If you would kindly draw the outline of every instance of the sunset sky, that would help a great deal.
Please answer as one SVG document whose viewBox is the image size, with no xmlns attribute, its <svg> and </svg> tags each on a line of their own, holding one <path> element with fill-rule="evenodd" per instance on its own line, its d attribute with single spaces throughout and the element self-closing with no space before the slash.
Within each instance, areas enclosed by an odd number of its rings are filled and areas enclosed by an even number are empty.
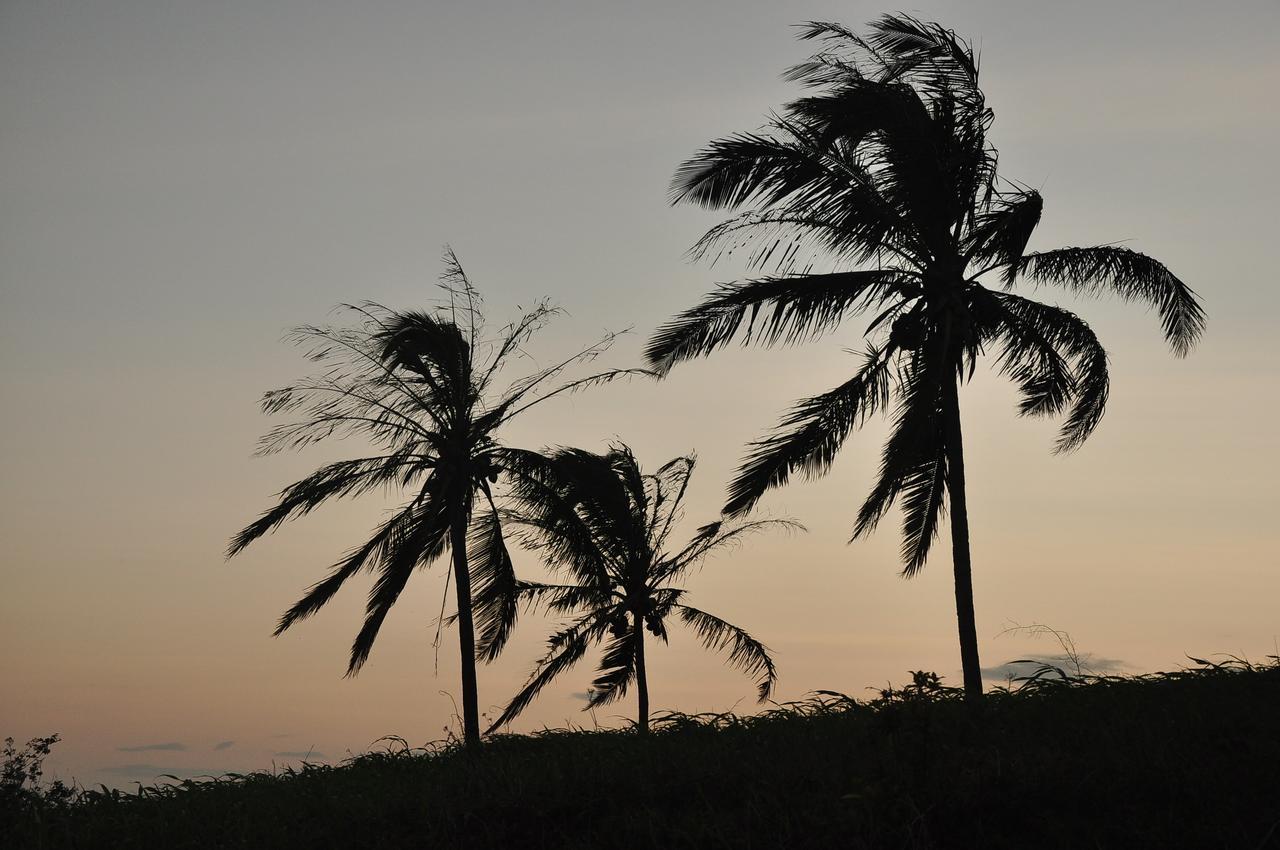
<svg viewBox="0 0 1280 850">
<path fill-rule="evenodd" d="M 257 410 L 260 393 L 306 373 L 308 363 L 281 338 L 290 325 L 325 321 L 336 303 L 366 299 L 415 308 L 431 300 L 443 245 L 454 247 L 497 323 L 544 295 L 566 308 L 530 351 L 540 362 L 630 326 L 600 366 L 637 366 L 648 333 L 742 267 L 691 265 L 683 252 L 719 216 L 666 203 L 673 168 L 711 138 L 755 128 L 796 90 L 778 74 L 810 53 L 789 25 L 812 18 L 860 25 L 892 9 L 862 2 L 238 2 L 5 2 L 0 3 L 0 448 L 0 736 L 62 735 L 51 769 L 90 786 L 260 768 L 363 751 L 384 734 L 423 744 L 454 728 L 458 649 L 449 629 L 432 649 L 446 565 L 422 572 L 395 609 L 360 677 L 342 678 L 369 579 L 354 583 L 318 616 L 273 640 L 276 618 L 396 500 L 341 503 L 294 523 L 227 563 L 226 540 L 293 479 L 360 446 L 338 443 L 298 455 L 252 458 L 256 438 L 273 422 Z M 1046 208 L 1032 248 L 1119 242 L 1160 259 L 1204 298 L 1208 333 L 1186 361 L 1167 352 L 1155 316 L 1117 301 L 1076 302 L 1048 289 L 1037 297 L 1073 307 L 1092 323 L 1112 355 L 1112 398 L 1102 426 L 1078 454 L 1052 456 L 1053 422 L 1019 420 L 1011 387 L 983 367 L 963 394 L 978 629 L 985 667 L 1059 648 L 1007 628 L 1039 622 L 1067 631 L 1100 672 L 1173 669 L 1192 656 L 1280 654 L 1280 527 L 1276 515 L 1280 287 L 1273 270 L 1280 177 L 1280 3 L 1011 2 L 908 6 L 976 40 L 1003 174 L 1043 191 Z M 761 536 L 687 581 L 692 601 L 760 635 L 780 663 L 779 701 L 822 688 L 858 695 L 923 668 L 960 684 L 949 556 L 942 545 L 919 578 L 899 577 L 897 522 L 850 546 L 852 517 L 871 482 L 886 426 L 878 419 L 850 439 L 830 476 L 771 493 L 761 511 L 803 521 L 808 534 Z M 603 447 L 622 438 L 650 469 L 691 449 L 699 454 L 686 528 L 714 519 L 744 444 L 770 427 L 792 401 L 831 387 L 851 370 L 862 322 L 802 348 L 728 350 L 655 382 L 614 385 L 549 405 L 505 433 L 511 445 Z M 752 683 L 681 632 L 649 661 L 655 709 L 755 711 Z M 617 725 L 634 710 L 631 700 L 587 715 L 579 710 L 594 667 L 585 662 L 546 692 L 513 727 Z M 505 655 L 480 673 L 480 705 L 492 714 L 522 683 L 552 623 L 526 616 Z M 542 574 L 532 556 L 517 555 L 518 570 Z"/>
</svg>

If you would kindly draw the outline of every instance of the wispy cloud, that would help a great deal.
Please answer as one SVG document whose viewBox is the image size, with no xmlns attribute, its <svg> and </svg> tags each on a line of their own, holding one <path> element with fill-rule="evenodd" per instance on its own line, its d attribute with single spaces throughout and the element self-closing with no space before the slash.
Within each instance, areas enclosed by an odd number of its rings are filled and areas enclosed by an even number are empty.
<svg viewBox="0 0 1280 850">
<path fill-rule="evenodd" d="M 1058 668 L 1072 675 L 1076 673 L 1077 660 L 1083 674 L 1105 674 L 1118 672 L 1128 667 L 1123 660 L 1083 654 L 1076 658 L 1063 654 L 1044 655 L 1040 654 L 1030 654 L 1020 659 L 1008 661 L 1002 664 L 990 667 L 984 667 L 981 671 L 985 679 L 1004 682 L 1014 678 L 1032 675 L 1043 666 Z"/>
<path fill-rule="evenodd" d="M 236 742 L 232 740 L 225 740 L 217 743 L 213 749 L 216 751 L 222 751 L 231 748 Z"/>
<path fill-rule="evenodd" d="M 181 768 L 143 763 L 115 765 L 100 768 L 100 773 L 132 779 L 149 781 L 165 775 L 174 776 L 180 778 L 190 778 L 202 776 L 215 775 L 219 772 L 203 768 Z"/>
<path fill-rule="evenodd" d="M 135 752 L 158 751 L 186 751 L 187 747 L 183 743 L 177 742 L 162 742 L 121 747 L 117 748 L 117 752 Z"/>
<path fill-rule="evenodd" d="M 327 759 L 327 756 L 321 752 L 312 750 L 310 751 L 289 751 L 275 752 L 273 756 L 284 758 L 292 758 L 310 760 Z"/>
</svg>

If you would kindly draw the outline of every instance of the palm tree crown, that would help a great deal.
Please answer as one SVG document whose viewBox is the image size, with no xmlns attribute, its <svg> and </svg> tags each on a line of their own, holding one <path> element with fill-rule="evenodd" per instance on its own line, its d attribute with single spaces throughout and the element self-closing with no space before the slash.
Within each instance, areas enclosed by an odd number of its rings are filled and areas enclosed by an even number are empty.
<svg viewBox="0 0 1280 850">
<path fill-rule="evenodd" d="M 941 26 L 901 15 L 886 15 L 863 37 L 839 24 L 810 22 L 801 37 L 822 42 L 823 51 L 787 73 L 811 92 L 787 104 L 763 132 L 739 133 L 714 142 L 678 169 L 672 187 L 672 201 L 742 211 L 708 232 L 693 248 L 697 258 L 745 247 L 751 267 L 772 270 L 770 276 L 726 285 L 658 330 L 646 350 L 650 363 L 660 370 L 719 349 L 736 338 L 768 345 L 806 341 L 835 329 L 849 316 L 868 315 L 866 350 L 860 368 L 842 385 L 798 403 L 775 431 L 753 444 L 727 495 L 726 513 L 735 516 L 751 509 L 768 489 L 785 484 L 793 474 L 825 474 L 850 431 L 895 400 L 893 431 L 884 448 L 879 477 L 855 518 L 853 537 L 867 534 L 898 500 L 903 505 L 903 571 L 910 576 L 923 567 L 949 495 L 958 583 L 969 565 L 957 386 L 971 376 L 980 355 L 991 355 L 997 369 L 1019 387 L 1021 415 L 1066 415 L 1056 449 L 1074 450 L 1090 435 L 1102 417 L 1108 393 L 1107 354 L 1088 324 L 1067 310 L 1013 293 L 1020 279 L 1086 294 L 1111 293 L 1155 307 L 1174 354 L 1185 355 L 1204 329 L 1205 315 L 1192 291 L 1156 259 L 1112 245 L 1026 252 L 1043 207 L 1039 192 L 997 178 L 997 153 L 987 137 L 994 117 L 978 84 L 979 65 L 971 44 Z M 966 685 L 972 692 L 977 674 L 976 644 L 966 659 Z M 814 272 L 815 253 L 833 260 L 837 271 Z"/>
<path fill-rule="evenodd" d="M 495 391 L 503 366 L 557 310 L 543 302 L 491 336 L 486 334 L 479 296 L 450 251 L 441 283 L 447 297 L 435 312 L 399 312 L 374 304 L 347 307 L 358 319 L 352 327 L 299 327 L 292 336 L 323 370 L 312 378 L 265 394 L 262 407 L 267 414 L 294 413 L 300 418 L 272 429 L 260 442 L 259 454 L 300 448 L 333 436 L 363 438 L 375 447 L 373 455 L 329 464 L 280 492 L 277 504 L 243 529 L 230 543 L 229 557 L 290 519 L 304 515 L 327 501 L 382 490 L 407 490 L 410 498 L 281 617 L 276 635 L 320 610 L 352 576 L 367 570 L 377 575 L 368 599 L 364 622 L 352 645 L 347 675 L 355 675 L 367 659 L 382 624 L 413 572 L 452 550 L 452 577 L 456 586 L 463 669 L 464 722 L 468 743 L 479 742 L 474 658 L 490 660 L 500 652 L 514 622 L 514 573 L 502 536 L 492 488 L 506 468 L 510 450 L 498 441 L 497 430 L 526 409 L 554 395 L 644 370 L 614 370 L 547 388 L 565 369 L 594 358 L 611 343 L 613 337 Z"/>
<path fill-rule="evenodd" d="M 648 697 L 644 650 L 645 630 L 666 643 L 668 619 L 673 615 L 692 628 L 707 648 L 728 651 L 728 663 L 758 678 L 758 698 L 763 701 L 771 693 L 777 673 L 765 646 L 742 629 L 684 602 L 686 591 L 671 585 L 713 552 L 734 544 L 747 534 L 773 526 L 800 528 L 788 520 L 760 520 L 727 524 L 718 522 L 701 527 L 687 544 L 674 551 L 666 546 L 677 521 L 695 463 L 693 456 L 677 457 L 652 474 L 643 473 L 629 447 L 619 444 L 603 454 L 565 448 L 546 458 L 530 454 L 511 482 L 512 506 L 503 516 L 524 545 L 541 553 L 548 566 L 569 576 L 570 584 L 517 583 L 519 597 L 529 603 L 545 605 L 552 612 L 575 615 L 573 621 L 549 639 L 547 654 L 539 661 L 528 683 L 512 700 L 492 728 L 498 728 L 515 718 L 547 684 L 582 658 L 593 643 L 606 642 L 597 678 L 592 683 L 588 709 L 619 699 L 634 682 L 639 692 L 639 730 L 647 729 Z"/>
</svg>

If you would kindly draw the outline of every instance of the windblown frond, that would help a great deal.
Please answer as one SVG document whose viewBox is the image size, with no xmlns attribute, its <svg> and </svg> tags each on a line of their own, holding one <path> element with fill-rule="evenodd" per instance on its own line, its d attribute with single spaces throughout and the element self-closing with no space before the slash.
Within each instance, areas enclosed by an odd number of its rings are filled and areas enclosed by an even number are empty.
<svg viewBox="0 0 1280 850">
<path fill-rule="evenodd" d="M 911 297 L 917 294 L 908 276 L 892 271 L 868 270 L 862 271 L 763 279 L 722 286 L 701 304 L 683 313 L 657 330 L 646 349 L 646 358 L 658 371 L 665 371 L 677 362 L 705 355 L 727 344 L 742 330 L 745 345 L 756 338 L 766 345 L 810 339 L 836 328 L 846 315 L 895 297 Z"/>
<path fill-rule="evenodd" d="M 954 380 L 954 372 L 935 355 L 933 359 L 920 352 L 904 369 L 901 384 L 901 400 L 896 415 L 895 427 L 883 450 L 879 479 L 859 511 L 853 533 L 854 539 L 871 532 L 905 490 L 902 553 L 906 575 L 914 575 L 923 564 L 937 531 L 943 500 L 941 483 L 945 481 L 943 424 L 941 419 L 944 380 Z"/>
<path fill-rule="evenodd" d="M 661 551 L 674 525 L 681 517 L 681 508 L 695 465 L 695 456 L 688 455 L 675 458 L 665 464 L 653 475 L 645 477 L 649 518 L 647 523 L 649 531 L 650 547 L 653 551 Z"/>
<path fill-rule="evenodd" d="M 703 527 L 688 546 L 679 553 L 666 560 L 655 569 L 655 575 L 666 581 L 673 581 L 698 565 L 711 554 L 741 545 L 745 537 L 771 529 L 780 529 L 790 532 L 807 530 L 804 525 L 792 519 L 781 518 L 749 521 L 728 525 L 724 522 L 717 522 Z"/>
<path fill-rule="evenodd" d="M 1079 341 L 1070 333 L 1072 325 L 1066 324 L 1057 317 L 1039 311 L 1029 312 L 1021 298 L 975 289 L 971 306 L 979 338 L 985 346 L 990 343 L 999 346 L 996 364 L 999 372 L 1011 378 L 1021 389 L 1020 416 L 1055 416 L 1076 395 L 1079 389 L 1070 359 L 1078 353 L 1074 345 Z"/>
<path fill-rule="evenodd" d="M 1016 278 L 1017 268 L 1032 234 L 1040 220 L 1043 204 L 1040 194 L 1034 191 L 1019 192 L 1008 199 L 1002 198 L 989 210 L 976 214 L 974 226 L 967 236 L 967 251 L 971 262 L 1006 266 L 1003 282 L 1010 287 Z"/>
<path fill-rule="evenodd" d="M 443 554 L 448 545 L 450 510 L 444 499 L 436 499 L 416 505 L 414 509 L 414 518 L 404 528 L 389 535 L 383 549 L 383 556 L 377 568 L 378 576 L 369 594 L 364 623 L 353 642 L 346 676 L 355 676 L 367 660 L 382 624 L 415 569 L 430 563 Z"/>
<path fill-rule="evenodd" d="M 535 666 L 535 670 L 524 687 L 513 697 L 499 717 L 488 729 L 490 733 L 514 720 L 532 701 L 538 693 L 562 673 L 571 668 L 584 656 L 592 641 L 605 631 L 602 625 L 587 617 L 553 635 L 548 641 L 548 652 Z"/>
<path fill-rule="evenodd" d="M 417 519 L 415 505 L 410 505 L 396 514 L 379 528 L 367 542 L 353 551 L 335 566 L 329 576 L 310 587 L 305 595 L 281 617 L 274 633 L 277 637 L 298 621 L 311 616 L 323 607 L 352 576 L 365 569 L 370 569 L 385 560 L 393 541 L 401 539 L 409 532 L 410 525 Z"/>
<path fill-rule="evenodd" d="M 776 682 L 776 669 L 766 647 L 744 630 L 698 609 L 683 604 L 675 606 L 682 621 L 692 627 L 704 646 L 713 651 L 728 651 L 728 663 L 750 676 L 758 677 L 758 700 L 762 702 L 768 699 Z"/>
<path fill-rule="evenodd" d="M 858 513 L 853 536 L 867 534 L 896 503 L 903 507 L 903 558 L 908 576 L 922 567 L 947 506 L 949 475 L 947 435 L 959 401 L 951 389 L 971 377 L 981 355 L 992 354 L 998 371 L 1013 380 L 1021 394 L 1019 413 L 1033 416 L 1067 414 L 1055 450 L 1078 447 L 1099 423 L 1108 395 L 1107 355 L 1088 325 L 1071 313 L 983 287 L 983 275 L 997 272 L 1010 290 L 1018 275 L 1091 295 L 1105 290 L 1155 306 L 1175 354 L 1184 355 L 1204 331 L 1205 315 L 1195 294 L 1163 265 L 1135 251 L 1109 246 L 1026 253 L 1044 206 L 1039 192 L 997 177 L 998 153 L 987 137 L 994 118 L 979 84 L 979 59 L 972 43 L 943 26 L 904 14 L 890 14 L 873 21 L 864 35 L 839 23 L 812 21 L 800 27 L 800 39 L 819 43 L 821 51 L 785 74 L 808 90 L 770 117 L 765 130 L 715 140 L 679 167 L 672 182 L 671 201 L 735 209 L 737 214 L 709 230 L 690 252 L 698 260 L 743 250 L 749 268 L 777 269 L 780 276 L 722 285 L 708 297 L 660 327 L 650 340 L 645 357 L 660 372 L 738 340 L 766 345 L 803 342 L 839 328 L 844 319 L 870 309 L 873 317 L 865 332 L 873 353 L 863 373 L 828 393 L 800 402 L 774 432 L 754 443 L 729 489 L 725 511 L 732 516 L 751 509 L 768 489 L 787 483 L 797 472 L 809 476 L 825 473 L 850 431 L 896 396 L 893 432 L 884 448 L 879 478 Z M 839 271 L 819 275 L 810 270 L 826 261 Z"/>
<path fill-rule="evenodd" d="M 821 395 L 798 403 L 771 435 L 751 444 L 750 452 L 729 487 L 724 513 L 734 516 L 750 511 L 767 490 L 784 485 L 794 473 L 801 472 L 810 478 L 824 474 L 829 468 L 849 432 L 887 404 L 889 391 L 890 349 L 869 347 L 863 367 L 849 381 Z"/>
<path fill-rule="evenodd" d="M 510 360 L 557 310 L 543 300 L 491 336 L 485 329 L 482 301 L 452 251 L 446 251 L 441 300 L 426 311 L 396 311 L 371 302 L 343 306 L 355 323 L 343 326 L 302 326 L 291 335 L 319 371 L 314 376 L 266 394 L 261 405 L 267 414 L 290 414 L 299 418 L 271 429 L 260 443 L 260 453 L 302 448 L 333 437 L 357 436 L 383 449 L 383 455 L 331 463 L 282 491 L 276 505 L 231 539 L 229 557 L 288 520 L 306 514 L 330 499 L 362 495 L 377 489 L 416 488 L 416 498 L 339 563 L 280 619 L 277 635 L 321 609 L 354 574 L 367 569 L 376 573 L 362 626 L 352 646 L 348 675 L 355 675 L 367 659 L 382 624 L 414 570 L 440 557 L 448 546 L 452 524 L 471 531 L 469 564 L 454 565 L 471 573 L 474 598 L 459 600 L 460 607 L 470 607 L 479 630 L 477 656 L 490 661 L 500 652 L 515 622 L 521 591 L 502 535 L 502 514 L 493 502 L 490 486 L 506 475 L 519 487 L 521 467 L 535 467 L 531 454 L 505 448 L 497 439 L 498 429 L 524 410 L 554 396 L 628 376 L 652 374 L 642 369 L 613 370 L 566 380 L 568 369 L 596 360 L 616 340 L 616 333 L 546 368 L 514 381 L 505 395 L 491 394 L 490 385 Z M 488 508 L 476 517 L 471 513 L 481 493 Z"/>
<path fill-rule="evenodd" d="M 827 86 L 855 77 L 863 77 L 880 82 L 901 81 L 917 85 L 926 90 L 977 91 L 978 61 L 971 44 L 957 36 L 953 30 L 903 14 L 887 14 L 870 24 L 872 35 L 863 37 L 845 25 L 832 22 L 812 21 L 800 26 L 800 40 L 820 40 L 828 46 L 828 50 L 791 69 L 784 77 L 811 86 Z"/>
<path fill-rule="evenodd" d="M 613 570 L 620 566 L 620 555 L 612 537 L 602 537 L 578 510 L 572 494 L 568 492 L 553 458 L 521 450 L 504 449 L 501 456 L 504 471 L 508 473 L 508 494 L 515 507 L 506 516 L 521 544 L 540 553 L 549 567 L 567 567 L 579 582 L 586 585 L 607 586 Z"/>
<path fill-rule="evenodd" d="M 541 584 L 517 581 L 517 595 L 522 599 L 560 613 L 581 611 L 580 623 L 593 622 L 598 629 L 582 639 L 592 644 L 608 638 L 587 707 L 591 708 L 620 698 L 643 671 L 636 661 L 647 629 L 658 641 L 667 641 L 666 619 L 678 609 L 685 592 L 668 584 L 714 551 L 734 544 L 749 534 L 772 527 L 803 528 L 790 520 L 762 520 L 732 524 L 720 520 L 701 527 L 683 550 L 669 555 L 663 545 L 676 522 L 694 465 L 692 456 L 677 457 L 654 473 L 644 474 L 631 448 L 618 442 L 602 453 L 566 448 L 544 455 L 523 455 L 507 450 L 507 465 L 514 470 L 505 520 L 523 542 L 542 553 L 550 566 L 568 572 L 578 584 Z M 751 639 L 742 630 L 713 618 L 697 621 L 706 640 L 717 649 L 731 646 L 730 662 L 754 671 Z M 516 697 L 501 723 L 516 715 L 559 669 L 536 668 L 528 686 Z M 576 645 L 563 664 L 579 658 L 585 649 Z M 539 664 L 546 665 L 563 656 L 552 653 Z M 770 661 L 767 679 L 771 688 L 774 674 Z M 568 640 L 563 632 L 553 640 Z"/>
<path fill-rule="evenodd" d="M 1109 392 L 1108 355 L 1091 327 L 1076 315 L 1060 308 L 1043 304 L 1008 293 L 990 293 L 1017 321 L 1006 326 L 1012 332 L 1019 332 L 1023 329 L 1045 341 L 1072 362 L 1070 408 L 1055 450 L 1064 453 L 1078 448 L 1097 426 L 1103 415 Z M 1033 403 L 1029 413 L 1040 412 L 1032 395 L 1024 397 L 1024 406 Z"/>
<path fill-rule="evenodd" d="M 757 196 L 772 205 L 818 181 L 834 190 L 847 186 L 850 176 L 819 151 L 794 139 L 784 139 L 753 133 L 741 133 L 714 142 L 678 168 L 671 185 L 671 203 L 691 202 L 710 208 L 735 207 Z"/>
<path fill-rule="evenodd" d="M 556 613 L 564 613 L 590 608 L 600 611 L 612 611 L 617 608 L 619 601 L 609 588 L 593 586 L 550 584 L 518 580 L 515 594 L 519 600 L 535 608 L 544 607 L 549 611 Z"/>
<path fill-rule="evenodd" d="M 1185 356 L 1206 328 L 1204 311 L 1194 293 L 1162 264 L 1146 255 L 1122 247 L 1098 246 L 1085 248 L 1065 248 L 1026 255 L 1019 263 L 1018 270 L 1031 280 L 1059 284 L 1071 291 L 1094 295 L 1110 290 L 1125 300 L 1144 302 L 1156 308 L 1161 320 L 1166 339 L 1177 356 Z"/>
<path fill-rule="evenodd" d="M 633 631 L 629 630 L 622 635 L 612 638 L 606 645 L 599 667 L 599 673 L 592 683 L 586 708 L 591 709 L 612 702 L 624 696 L 630 684 L 634 681 L 636 674 L 636 639 Z"/>
<path fill-rule="evenodd" d="M 422 456 L 405 452 L 396 455 L 340 461 L 323 467 L 279 493 L 279 503 L 234 537 L 227 551 L 227 557 L 233 557 L 255 540 L 274 529 L 289 519 L 304 515 L 330 499 L 359 495 L 396 482 L 409 484 L 415 475 L 423 472 Z"/>
<path fill-rule="evenodd" d="M 518 585 L 512 561 L 504 540 L 499 513 L 490 496 L 489 509 L 473 520 L 467 548 L 470 561 L 470 577 L 472 582 L 474 619 L 476 631 L 476 655 L 479 660 L 490 662 L 497 658 L 514 628 L 518 614 L 519 599 L 517 595 Z"/>
</svg>

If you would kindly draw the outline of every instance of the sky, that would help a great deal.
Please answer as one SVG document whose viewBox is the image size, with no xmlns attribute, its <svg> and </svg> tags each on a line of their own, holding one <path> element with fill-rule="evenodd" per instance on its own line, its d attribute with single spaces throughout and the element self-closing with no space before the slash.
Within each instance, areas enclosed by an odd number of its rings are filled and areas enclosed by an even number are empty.
<svg viewBox="0 0 1280 850">
<path fill-rule="evenodd" d="M 862 2 L 540 3 L 0 1 L 0 419 L 0 736 L 62 735 L 49 769 L 91 787 L 344 758 L 391 734 L 420 745 L 456 730 L 457 646 L 448 628 L 433 648 L 446 570 L 422 571 L 386 623 L 370 661 L 357 679 L 342 678 L 368 584 L 353 584 L 314 619 L 273 640 L 275 619 L 395 502 L 378 497 L 336 505 L 294 523 L 227 563 L 226 541 L 293 479 L 359 446 L 336 444 L 298 455 L 253 458 L 255 439 L 273 423 L 256 408 L 260 393 L 306 373 L 306 361 L 281 339 L 291 325 L 326 321 L 337 303 L 370 299 L 401 308 L 427 305 L 449 243 L 499 321 L 545 295 L 566 309 L 530 352 L 541 363 L 610 331 L 631 328 L 599 365 L 636 366 L 647 334 L 742 267 L 691 264 L 684 251 L 718 216 L 666 203 L 672 170 L 711 138 L 755 128 L 796 90 L 778 74 L 810 53 L 790 25 L 813 18 L 860 25 L 891 9 Z M 1273 2 L 937 2 L 905 8 L 976 40 L 1004 175 L 1042 190 L 1047 206 L 1032 248 L 1119 242 L 1159 258 L 1204 298 L 1208 333 L 1187 360 L 1170 356 L 1153 315 L 1116 301 L 1076 302 L 1048 289 L 1037 296 L 1082 312 L 1111 351 L 1113 389 L 1106 419 L 1079 453 L 1053 456 L 1053 423 L 1018 419 L 1010 386 L 983 368 L 962 394 L 979 643 L 994 684 L 1010 659 L 1059 653 L 1056 641 L 1014 628 L 1040 622 L 1067 633 L 1098 671 L 1137 673 L 1187 665 L 1187 655 L 1276 655 L 1280 629 L 1275 430 L 1279 360 L 1273 231 L 1280 176 L 1278 5 Z M 687 580 L 691 601 L 757 633 L 776 654 L 782 702 L 820 688 L 860 695 L 923 668 L 960 683 L 950 567 L 945 545 L 916 579 L 900 578 L 896 525 L 849 545 L 853 514 L 870 483 L 886 427 L 877 420 L 850 439 L 830 475 L 769 494 L 761 511 L 803 521 L 807 534 L 761 536 Z M 808 345 L 784 350 L 730 349 L 657 382 L 614 385 L 548 405 L 504 434 L 514 446 L 630 444 L 647 467 L 697 451 L 686 529 L 713 519 L 745 443 L 767 430 L 792 401 L 835 385 L 853 366 L 860 324 Z M 649 659 L 655 709 L 755 711 L 752 683 L 680 633 Z M 619 725 L 633 703 L 581 712 L 592 668 L 585 662 L 547 691 L 513 727 Z M 492 715 L 519 686 L 554 623 L 531 615 L 500 660 L 480 670 L 480 705 Z M 516 556 L 523 574 L 542 575 L 532 556 Z"/>
</svg>

